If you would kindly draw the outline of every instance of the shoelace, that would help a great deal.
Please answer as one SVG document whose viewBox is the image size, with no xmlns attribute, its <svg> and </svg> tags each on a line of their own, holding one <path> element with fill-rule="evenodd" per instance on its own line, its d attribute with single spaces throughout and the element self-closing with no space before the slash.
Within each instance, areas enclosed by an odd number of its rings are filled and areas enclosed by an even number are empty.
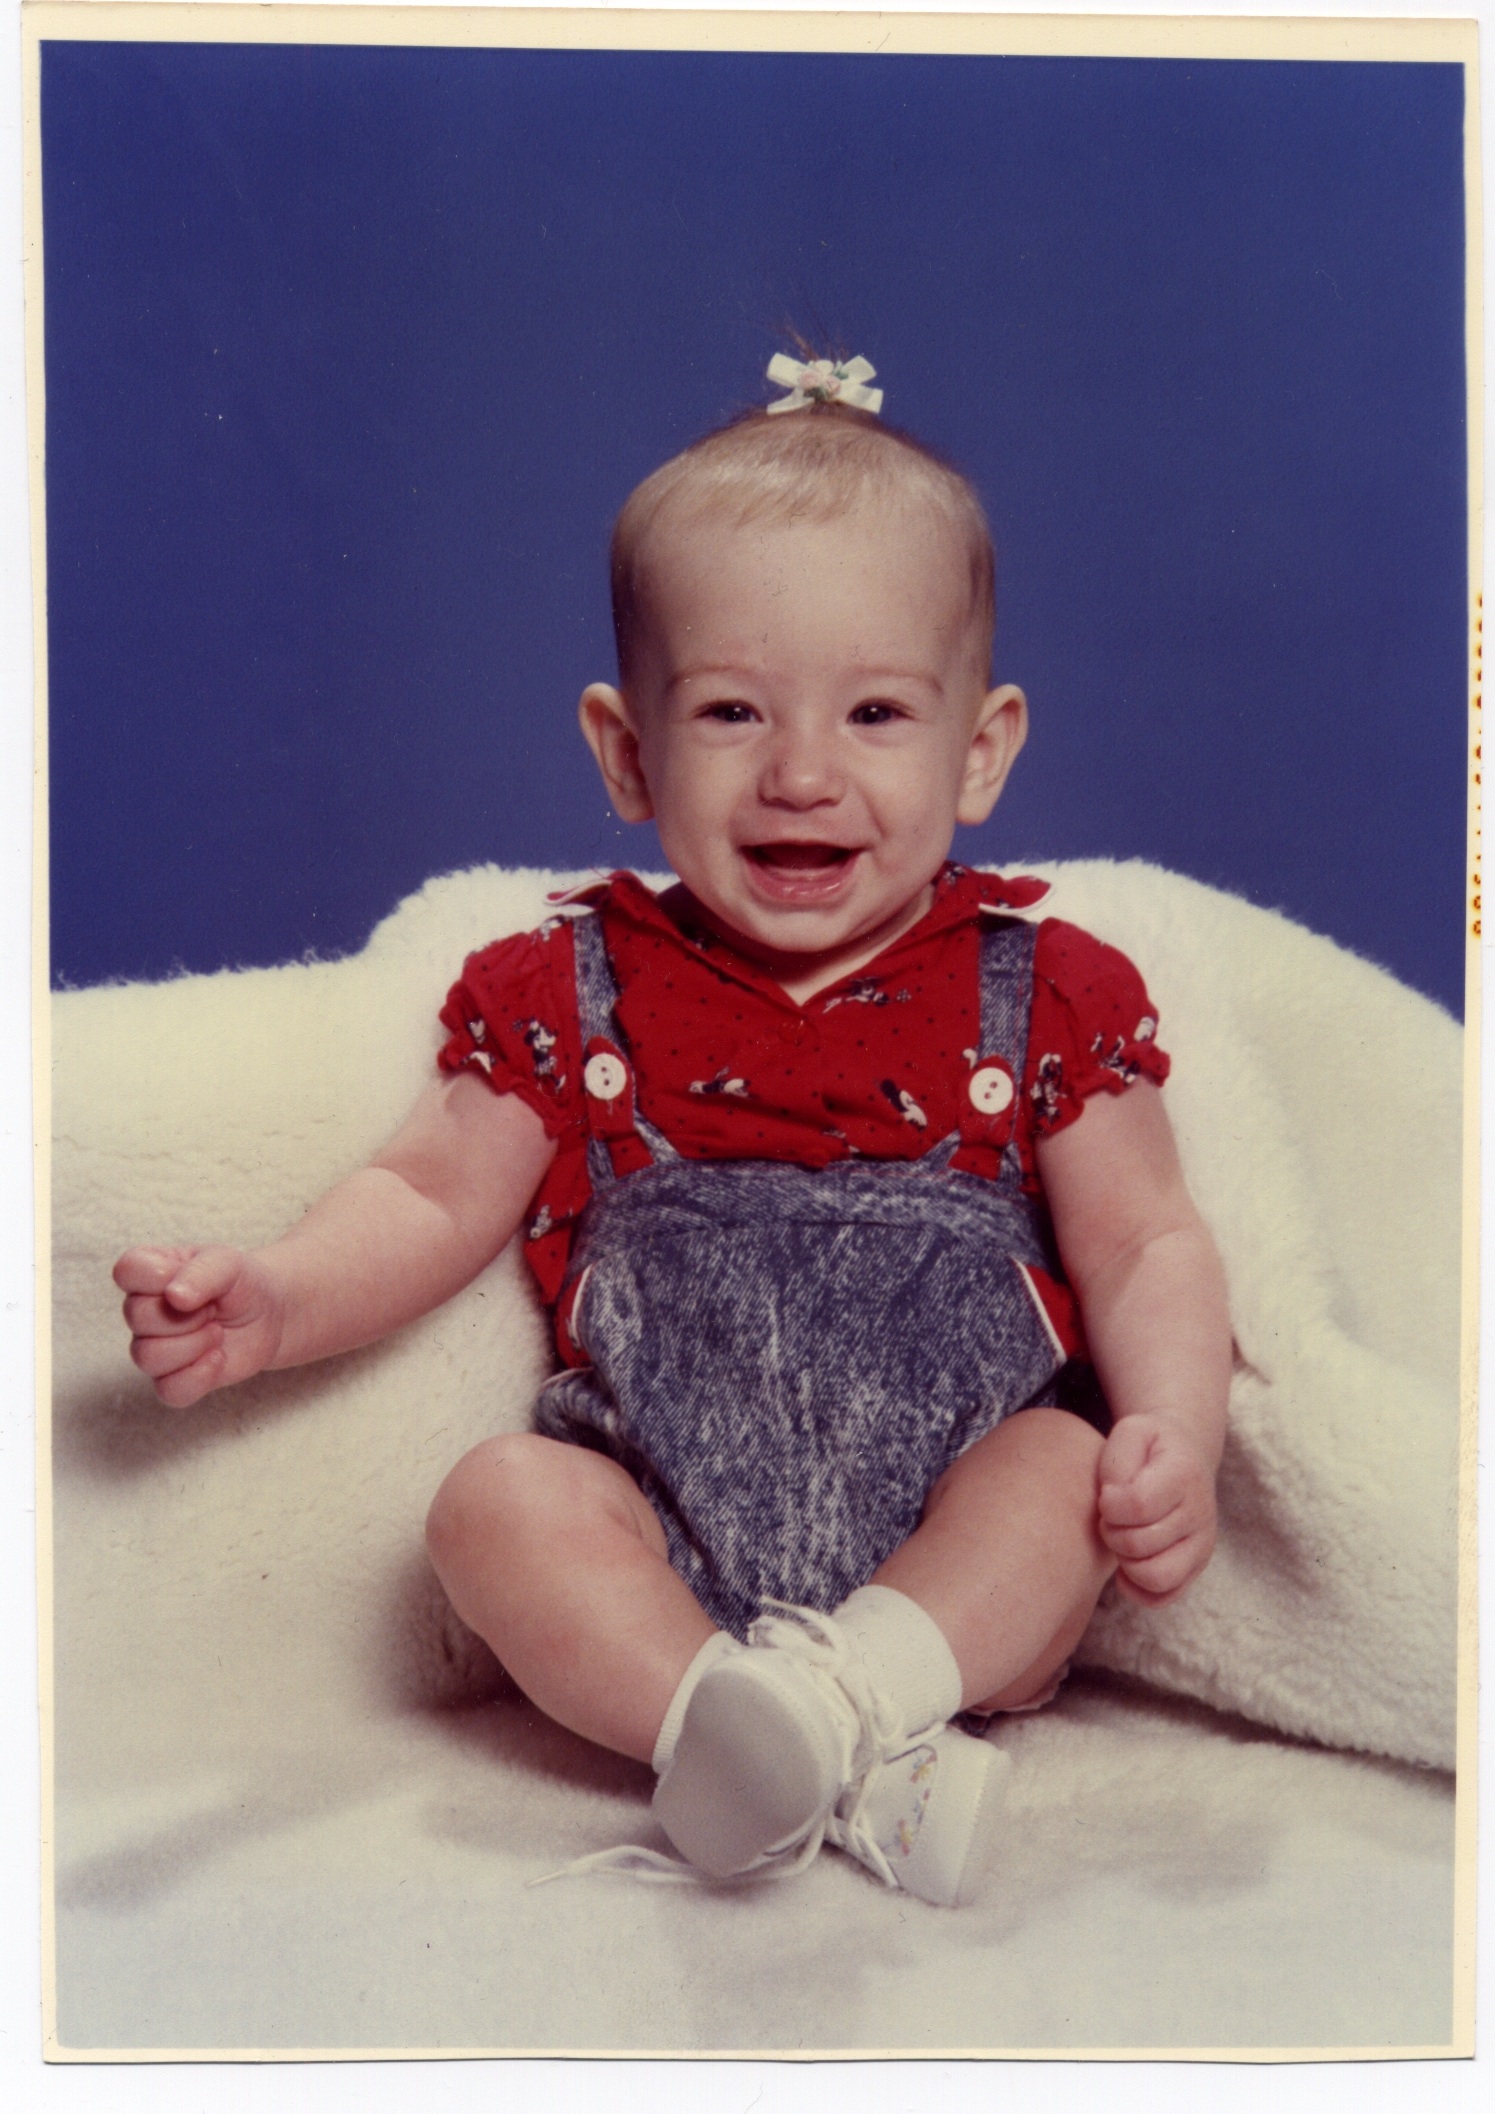
<svg viewBox="0 0 1495 2114">
<path fill-rule="evenodd" d="M 845 1756 L 842 1794 L 813 1834 L 815 1855 L 825 1840 L 856 1858 L 895 1891 L 900 1884 L 888 1858 L 872 1832 L 865 1811 L 876 1774 L 906 1739 L 903 1726 L 892 1716 L 890 1705 L 872 1683 L 838 1623 L 815 1610 L 769 1601 L 773 1613 L 760 1616 L 750 1628 L 749 1641 L 795 1651 L 833 1679 L 850 1703 L 857 1722 L 856 1737 Z"/>
<path fill-rule="evenodd" d="M 762 1861 L 730 1881 L 714 1881 L 685 1861 L 641 1845 L 627 1844 L 583 1855 L 559 1869 L 525 1883 L 529 1888 L 584 1874 L 614 1874 L 649 1883 L 698 1884 L 737 1884 L 792 1877 L 811 1865 L 826 1839 L 860 1858 L 889 1886 L 898 1886 L 892 1869 L 861 1815 L 873 1774 L 896 1748 L 902 1730 L 837 1623 L 831 1617 L 811 1608 L 770 1600 L 748 1630 L 748 1646 L 789 1651 L 828 1677 L 833 1717 L 842 1742 L 842 1791 L 829 1812 L 816 1821 L 799 1841 L 767 1853 Z M 839 1810 L 849 1795 L 852 1805 L 844 1817 Z"/>
<path fill-rule="evenodd" d="M 640 1845 L 624 1845 L 585 1854 L 561 1868 L 525 1882 L 526 1888 L 535 1888 L 557 1880 L 593 1874 L 622 1876 L 646 1883 L 730 1887 L 791 1877 L 805 1869 L 818 1853 L 827 1830 L 820 1825 L 789 1851 L 772 1855 L 761 1864 L 733 1877 L 716 1880 L 684 1860 Z"/>
<path fill-rule="evenodd" d="M 863 1813 L 871 1771 L 857 1788 L 850 1811 L 844 1816 L 837 1810 L 828 1818 L 824 1828 L 824 1839 L 858 1859 L 890 1888 L 898 1890 L 899 1882 L 887 1856 L 873 1835 Z"/>
</svg>

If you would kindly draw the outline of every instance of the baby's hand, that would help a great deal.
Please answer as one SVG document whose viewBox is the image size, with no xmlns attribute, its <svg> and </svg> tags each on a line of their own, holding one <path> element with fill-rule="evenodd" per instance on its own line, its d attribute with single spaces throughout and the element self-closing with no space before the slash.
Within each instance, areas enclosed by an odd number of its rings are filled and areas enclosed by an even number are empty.
<svg viewBox="0 0 1495 2114">
<path fill-rule="evenodd" d="M 122 1311 L 132 1333 L 131 1357 L 153 1381 L 161 1401 L 173 1408 L 189 1406 L 214 1389 L 252 1377 L 270 1363 L 279 1347 L 284 1318 L 279 1293 L 254 1257 L 227 1247 L 139 1248 L 127 1252 L 114 1267 L 114 1281 L 127 1294 Z"/>
<path fill-rule="evenodd" d="M 1098 1508 L 1101 1539 L 1119 1560 L 1118 1591 L 1144 1606 L 1162 1606 L 1176 1597 L 1206 1565 L 1214 1545 L 1216 1526 L 1215 1474 L 1211 1462 L 1187 1432 L 1163 1418 L 1141 1413 L 1120 1418 L 1107 1440 L 1098 1464 Z"/>
</svg>

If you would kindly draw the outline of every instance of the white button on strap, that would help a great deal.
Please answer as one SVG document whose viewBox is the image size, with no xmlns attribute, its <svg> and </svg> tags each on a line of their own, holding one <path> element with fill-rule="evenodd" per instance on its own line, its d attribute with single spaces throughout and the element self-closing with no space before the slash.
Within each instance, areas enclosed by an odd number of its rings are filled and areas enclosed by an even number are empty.
<svg viewBox="0 0 1495 2114">
<path fill-rule="evenodd" d="M 1011 1077 L 1005 1069 L 995 1065 L 986 1065 L 978 1069 L 971 1077 L 968 1088 L 969 1097 L 974 1107 L 983 1115 L 996 1116 L 1005 1110 L 1014 1099 L 1014 1085 Z"/>
<path fill-rule="evenodd" d="M 604 1101 L 611 1101 L 623 1093 L 627 1083 L 627 1070 L 621 1059 L 607 1052 L 599 1052 L 588 1060 L 584 1069 L 584 1086 L 589 1095 Z"/>
</svg>

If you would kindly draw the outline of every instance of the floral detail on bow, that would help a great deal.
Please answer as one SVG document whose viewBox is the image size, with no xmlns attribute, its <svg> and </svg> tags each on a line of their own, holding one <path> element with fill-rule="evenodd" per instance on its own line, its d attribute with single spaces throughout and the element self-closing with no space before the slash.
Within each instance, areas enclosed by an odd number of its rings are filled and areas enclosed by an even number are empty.
<svg viewBox="0 0 1495 2114">
<path fill-rule="evenodd" d="M 766 370 L 768 379 L 791 392 L 766 407 L 770 414 L 798 410 L 816 402 L 837 402 L 875 414 L 879 413 L 885 392 L 865 387 L 877 370 L 861 355 L 841 363 L 824 358 L 803 362 L 780 352 L 772 357 Z"/>
</svg>

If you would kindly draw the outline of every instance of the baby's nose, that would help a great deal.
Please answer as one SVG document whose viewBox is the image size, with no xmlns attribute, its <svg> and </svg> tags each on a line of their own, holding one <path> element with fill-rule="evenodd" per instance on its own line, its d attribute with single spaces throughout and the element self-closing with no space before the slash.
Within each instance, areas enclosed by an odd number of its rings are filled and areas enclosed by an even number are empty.
<svg viewBox="0 0 1495 2114">
<path fill-rule="evenodd" d="M 777 739 L 765 767 L 762 790 L 765 798 L 776 803 L 797 806 L 817 805 L 838 800 L 844 790 L 841 769 L 834 742 L 811 730 L 784 730 Z"/>
</svg>

